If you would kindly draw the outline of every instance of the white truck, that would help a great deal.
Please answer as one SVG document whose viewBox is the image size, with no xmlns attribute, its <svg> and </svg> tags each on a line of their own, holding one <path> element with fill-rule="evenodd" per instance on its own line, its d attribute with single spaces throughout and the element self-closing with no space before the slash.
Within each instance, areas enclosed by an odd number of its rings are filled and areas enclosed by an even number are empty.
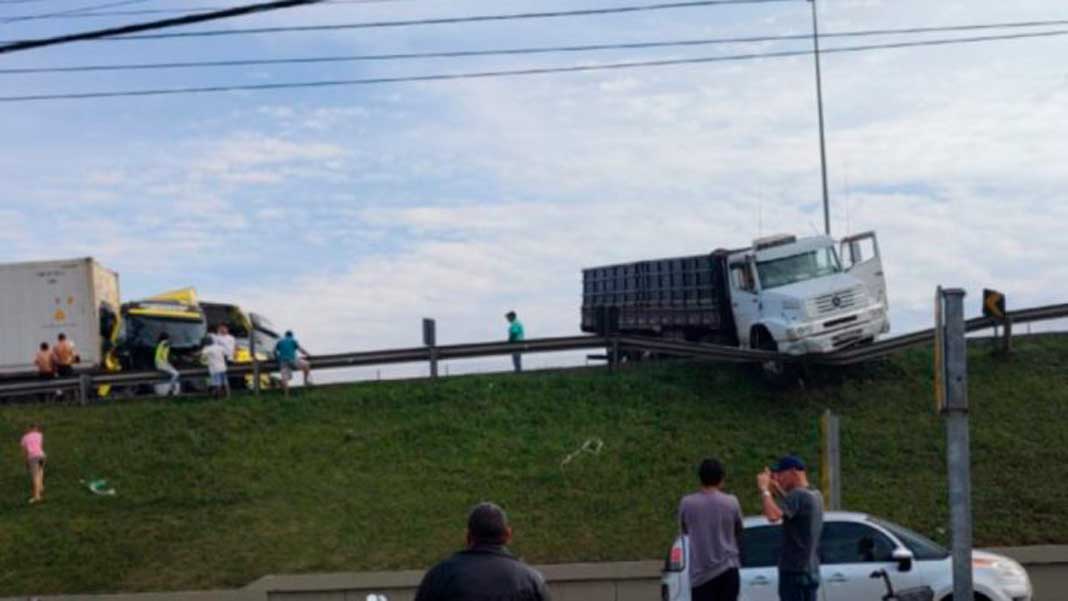
<svg viewBox="0 0 1068 601">
<path fill-rule="evenodd" d="M 875 232 L 866 232 L 835 241 L 826 235 L 800 238 L 788 234 L 756 239 L 750 247 L 733 250 L 718 250 L 708 254 L 643 261 L 585 269 L 582 330 L 600 334 L 632 334 L 730 345 L 797 355 L 829 352 L 872 340 L 889 331 L 886 284 Z"/>
<path fill-rule="evenodd" d="M 79 366 L 92 369 L 103 367 L 108 341 L 113 343 L 118 327 L 120 300 L 118 275 L 90 257 L 67 260 L 0 264 L 0 375 L 34 370 L 33 358 L 41 342 L 55 343 L 58 334 L 62 333 L 75 342 L 81 361 Z"/>
</svg>

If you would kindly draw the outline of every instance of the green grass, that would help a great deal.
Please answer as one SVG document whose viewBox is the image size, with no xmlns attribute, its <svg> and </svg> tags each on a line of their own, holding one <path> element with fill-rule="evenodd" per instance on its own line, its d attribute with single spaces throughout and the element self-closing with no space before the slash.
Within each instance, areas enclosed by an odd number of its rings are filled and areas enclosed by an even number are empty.
<svg viewBox="0 0 1068 601">
<path fill-rule="evenodd" d="M 672 536 L 677 499 L 695 487 L 694 464 L 705 454 L 719 455 L 729 467 L 728 487 L 739 495 L 747 514 L 759 509 L 752 476 L 780 452 L 796 451 L 817 464 L 818 416 L 826 407 L 841 413 L 845 502 L 849 508 L 873 512 L 936 536 L 947 520 L 943 430 L 932 410 L 929 351 L 912 351 L 880 364 L 820 376 L 804 390 L 771 391 L 742 368 L 679 362 L 634 366 L 613 374 L 606 371 L 463 377 L 436 382 L 383 382 L 311 390 L 287 400 L 275 394 L 223 403 L 206 400 L 144 401 L 89 407 L 16 406 L 0 408 L 0 440 L 6 440 L 0 473 L 0 594 L 198 589 L 241 586 L 265 574 L 425 567 L 461 545 L 466 510 L 479 500 L 492 499 L 509 510 L 516 533 L 515 551 L 536 563 L 660 558 Z M 1068 338 L 1023 339 L 1011 360 L 994 359 L 984 344 L 972 349 L 970 360 L 975 537 L 978 545 L 1068 543 L 1068 516 L 1059 505 L 1068 495 L 1062 460 L 1068 444 Z M 16 446 L 24 423 L 42 421 L 49 461 L 45 504 L 28 507 L 28 481 Z M 97 477 L 109 478 L 118 491 L 117 497 L 94 497 L 78 481 Z M 581 454 L 563 468 L 561 460 L 593 436 L 605 441 L 600 455 Z"/>
</svg>

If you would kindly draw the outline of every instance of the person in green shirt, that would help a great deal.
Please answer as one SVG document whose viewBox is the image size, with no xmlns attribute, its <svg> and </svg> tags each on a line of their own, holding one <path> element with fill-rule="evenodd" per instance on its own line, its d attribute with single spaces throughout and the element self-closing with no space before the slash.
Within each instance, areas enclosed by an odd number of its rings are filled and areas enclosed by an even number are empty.
<svg viewBox="0 0 1068 601">
<path fill-rule="evenodd" d="M 506 318 L 509 323 L 508 334 L 508 342 L 513 343 L 521 343 L 524 339 L 524 328 L 521 322 L 517 318 L 515 311 L 510 311 L 506 314 Z M 522 369 L 520 352 L 514 352 L 512 355 L 513 364 L 515 372 L 520 372 Z"/>
</svg>

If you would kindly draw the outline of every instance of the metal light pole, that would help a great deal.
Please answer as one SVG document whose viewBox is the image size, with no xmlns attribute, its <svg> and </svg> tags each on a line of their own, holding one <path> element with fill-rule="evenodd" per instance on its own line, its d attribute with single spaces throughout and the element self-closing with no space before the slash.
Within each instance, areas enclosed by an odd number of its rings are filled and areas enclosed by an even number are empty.
<svg viewBox="0 0 1068 601">
<path fill-rule="evenodd" d="M 971 468 L 968 390 L 967 381 L 967 361 L 963 303 L 965 292 L 960 289 L 940 289 L 939 302 L 944 303 L 944 324 L 937 324 L 942 329 L 943 352 L 942 395 L 942 413 L 945 417 L 947 440 L 947 468 L 949 479 L 949 497 L 952 546 L 954 600 L 973 600 L 972 545 Z"/>
<path fill-rule="evenodd" d="M 821 74 L 818 25 L 816 0 L 808 0 L 812 7 L 812 24 L 815 64 L 816 84 L 819 126 L 820 153 L 825 234 L 829 236 L 831 234 L 830 223 L 829 200 L 827 175 L 823 108 Z"/>
</svg>

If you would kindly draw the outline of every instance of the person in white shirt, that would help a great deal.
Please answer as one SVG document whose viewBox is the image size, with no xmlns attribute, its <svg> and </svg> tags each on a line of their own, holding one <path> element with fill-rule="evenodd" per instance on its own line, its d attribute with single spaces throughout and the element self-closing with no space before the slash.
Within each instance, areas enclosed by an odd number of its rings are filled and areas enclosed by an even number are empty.
<svg viewBox="0 0 1068 601">
<path fill-rule="evenodd" d="M 211 392 L 215 398 L 229 398 L 230 392 L 227 383 L 226 349 L 214 339 L 209 337 L 204 340 L 205 345 L 201 352 L 201 359 L 207 366 L 209 371 Z"/>
<path fill-rule="evenodd" d="M 225 352 L 225 357 L 228 362 L 234 362 L 236 343 L 235 339 L 229 332 L 228 327 L 224 324 L 219 324 L 216 336 L 214 337 L 216 342 L 222 346 Z"/>
<path fill-rule="evenodd" d="M 214 342 L 223 348 L 225 359 L 228 364 L 233 363 L 235 356 L 236 342 L 234 337 L 229 333 L 228 328 L 225 324 L 221 324 L 210 329 L 210 336 Z M 225 396 L 229 399 L 230 393 L 230 385 L 228 377 L 223 379 L 223 386 L 225 390 Z"/>
</svg>

